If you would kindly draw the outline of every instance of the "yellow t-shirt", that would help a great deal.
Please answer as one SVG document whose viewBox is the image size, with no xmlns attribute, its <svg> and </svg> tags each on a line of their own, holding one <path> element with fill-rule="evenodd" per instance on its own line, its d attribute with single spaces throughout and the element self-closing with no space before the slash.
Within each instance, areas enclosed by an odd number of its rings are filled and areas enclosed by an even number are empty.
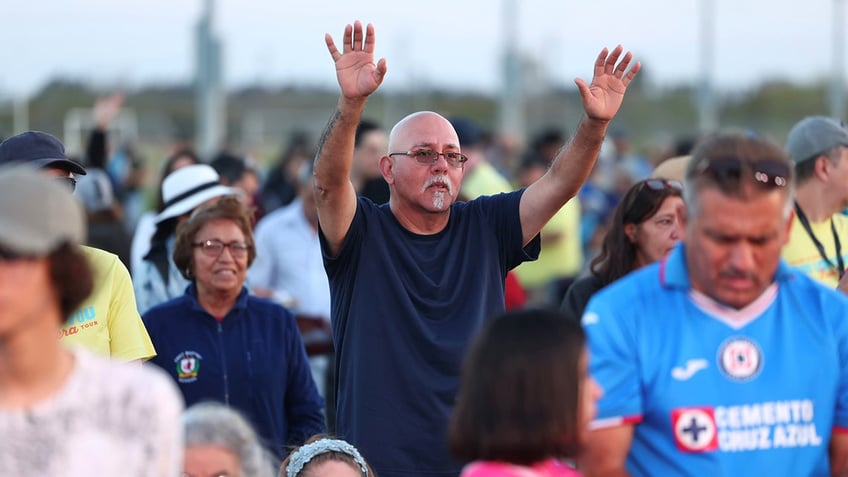
<svg viewBox="0 0 848 477">
<path fill-rule="evenodd" d="M 581 269 L 583 262 L 582 246 L 580 240 L 580 204 L 576 197 L 568 201 L 551 219 L 541 230 L 542 245 L 538 260 L 523 263 L 514 270 L 522 285 L 531 288 L 543 287 L 555 279 L 577 276 Z M 545 234 L 559 234 L 560 238 L 550 242 L 545 241 Z"/>
<path fill-rule="evenodd" d="M 469 200 L 476 198 L 483 195 L 494 195 L 499 193 L 512 191 L 514 189 L 507 180 L 490 164 L 486 162 L 481 162 L 471 171 L 464 177 L 461 187 L 461 193 Z"/>
<path fill-rule="evenodd" d="M 791 226 L 789 241 L 782 251 L 782 256 L 786 262 L 801 269 L 808 276 L 829 286 L 835 288 L 839 280 L 838 271 L 825 260 L 821 256 L 812 239 L 807 232 L 796 215 Z M 833 265 L 837 265 L 835 241 L 831 229 L 831 219 L 809 224 L 818 241 L 823 245 L 826 254 Z M 841 252 L 844 264 L 848 267 L 848 217 L 841 214 L 835 214 L 832 219 L 841 243 Z"/>
<path fill-rule="evenodd" d="M 152 358 L 156 353 L 138 312 L 129 272 L 116 255 L 90 247 L 83 247 L 83 252 L 88 260 L 94 275 L 94 287 L 91 294 L 83 303 L 78 310 L 71 314 L 63 328 L 60 339 L 65 346 L 75 347 L 80 346 L 99 354 L 121 361 L 129 361 Z"/>
</svg>

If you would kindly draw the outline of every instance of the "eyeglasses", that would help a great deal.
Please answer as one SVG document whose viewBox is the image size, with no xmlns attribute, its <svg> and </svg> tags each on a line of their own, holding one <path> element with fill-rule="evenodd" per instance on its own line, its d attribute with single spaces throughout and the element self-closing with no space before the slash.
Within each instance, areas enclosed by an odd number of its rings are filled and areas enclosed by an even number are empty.
<svg viewBox="0 0 848 477">
<path fill-rule="evenodd" d="M 735 185 L 740 182 L 745 171 L 749 171 L 755 183 L 767 189 L 781 188 L 786 187 L 791 176 L 791 168 L 790 163 L 776 159 L 764 159 L 756 161 L 745 161 L 736 157 L 718 157 L 704 159 L 695 169 L 696 174 L 704 174 L 709 176 L 720 185 Z"/>
<path fill-rule="evenodd" d="M 432 165 L 438 162 L 439 157 L 443 155 L 448 165 L 454 168 L 462 168 L 464 164 L 468 159 L 467 156 L 457 152 L 446 152 L 442 153 L 429 149 L 421 149 L 417 150 L 404 152 L 393 152 L 388 154 L 389 158 L 398 155 L 402 155 L 410 157 L 416 160 L 418 163 L 426 165 Z"/>
<path fill-rule="evenodd" d="M 72 193 L 74 193 L 77 182 L 73 177 L 56 177 L 55 179 L 68 189 Z"/>
<path fill-rule="evenodd" d="M 219 257 L 225 248 L 228 248 L 232 257 L 238 259 L 246 257 L 251 246 L 243 242 L 236 242 L 224 243 L 219 240 L 212 239 L 200 242 L 192 243 L 192 247 L 199 247 L 204 254 L 210 257 Z"/>
</svg>

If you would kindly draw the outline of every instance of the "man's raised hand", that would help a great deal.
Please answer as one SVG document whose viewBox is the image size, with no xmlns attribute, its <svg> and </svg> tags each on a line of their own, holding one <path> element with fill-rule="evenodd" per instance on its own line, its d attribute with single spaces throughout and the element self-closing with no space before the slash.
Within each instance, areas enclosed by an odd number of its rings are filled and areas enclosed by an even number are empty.
<svg viewBox="0 0 848 477">
<path fill-rule="evenodd" d="M 347 99 L 364 99 L 375 91 L 381 84 L 387 70 L 386 61 L 382 57 L 375 65 L 374 58 L 375 36 L 373 25 L 368 24 L 364 32 L 361 22 L 357 21 L 352 25 L 346 25 L 342 40 L 342 52 L 338 50 L 330 35 L 326 33 L 325 38 L 328 49 L 335 63 L 338 81 L 342 96 Z"/>
<path fill-rule="evenodd" d="M 627 52 L 619 63 L 618 61 L 623 49 L 620 44 L 610 54 L 605 47 L 596 59 L 593 77 L 591 85 L 587 85 L 585 81 L 579 78 L 575 80 L 580 92 L 585 112 L 589 118 L 601 121 L 608 121 L 612 119 L 619 109 L 624 97 L 627 87 L 642 67 L 638 61 L 628 70 L 629 65 L 632 59 L 632 53 Z"/>
</svg>

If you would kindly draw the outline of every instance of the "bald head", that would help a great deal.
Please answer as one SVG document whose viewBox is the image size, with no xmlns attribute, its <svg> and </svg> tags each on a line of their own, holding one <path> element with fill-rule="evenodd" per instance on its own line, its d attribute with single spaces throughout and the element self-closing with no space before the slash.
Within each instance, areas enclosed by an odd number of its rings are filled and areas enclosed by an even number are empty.
<svg viewBox="0 0 848 477">
<path fill-rule="evenodd" d="M 409 115 L 400 120 L 392 129 L 389 136 L 389 150 L 393 152 L 405 151 L 416 146 L 443 146 L 458 149 L 459 145 L 458 137 L 452 125 L 446 118 L 439 114 L 431 111 L 421 111 Z"/>
</svg>

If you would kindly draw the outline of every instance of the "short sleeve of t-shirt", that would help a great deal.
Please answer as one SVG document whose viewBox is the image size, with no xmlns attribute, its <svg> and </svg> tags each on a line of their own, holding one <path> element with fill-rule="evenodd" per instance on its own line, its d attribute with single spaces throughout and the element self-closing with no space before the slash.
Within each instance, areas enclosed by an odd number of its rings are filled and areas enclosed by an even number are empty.
<svg viewBox="0 0 848 477">
<path fill-rule="evenodd" d="M 79 331 L 75 335 L 64 338 L 70 344 L 79 344 L 87 348 L 121 361 L 131 361 L 141 359 L 148 359 L 156 354 L 149 336 L 139 314 L 128 270 L 115 255 L 85 246 L 84 252 L 94 273 L 95 285 L 92 293 L 79 309 L 86 310 L 85 316 L 95 318 L 87 320 L 78 316 L 70 318 Z M 94 323 L 95 327 L 88 327 Z"/>
<path fill-rule="evenodd" d="M 596 426 L 601 427 L 612 426 L 640 420 L 643 412 L 642 393 L 640 387 L 640 373 L 633 321 L 623 317 L 621 296 L 611 293 L 614 288 L 600 291 L 590 300 L 582 319 L 583 326 L 587 334 L 590 354 L 590 373 L 604 391 L 598 403 Z"/>
<path fill-rule="evenodd" d="M 131 279 L 127 269 L 120 261 L 114 261 L 111 284 L 112 292 L 108 322 L 110 331 L 111 342 L 110 346 L 112 358 L 127 361 L 142 359 L 148 359 L 156 355 L 152 342 L 142 321 L 137 307 Z"/>
</svg>

